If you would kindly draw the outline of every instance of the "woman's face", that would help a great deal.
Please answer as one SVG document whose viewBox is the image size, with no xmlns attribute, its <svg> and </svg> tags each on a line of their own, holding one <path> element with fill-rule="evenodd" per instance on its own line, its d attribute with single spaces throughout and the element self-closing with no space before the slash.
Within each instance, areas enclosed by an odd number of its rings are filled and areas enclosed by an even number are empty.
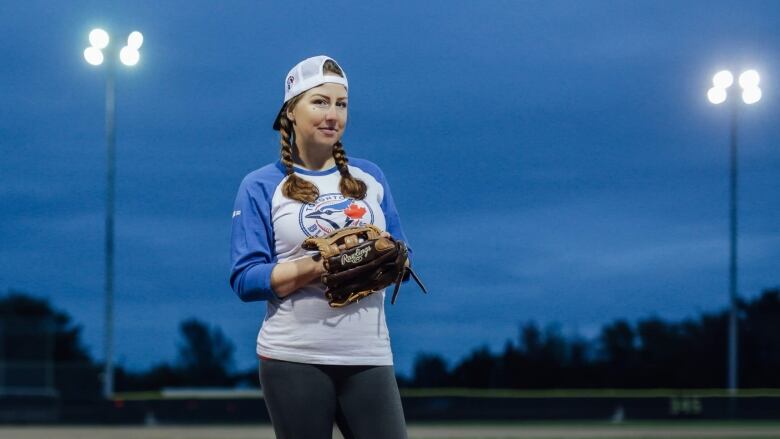
<svg viewBox="0 0 780 439">
<path fill-rule="evenodd" d="M 292 109 L 287 111 L 287 117 L 293 122 L 296 144 L 300 147 L 315 147 L 320 146 L 331 147 L 342 138 L 347 120 L 347 90 L 343 85 L 332 83 L 326 83 L 306 91 L 302 97 Z"/>
</svg>

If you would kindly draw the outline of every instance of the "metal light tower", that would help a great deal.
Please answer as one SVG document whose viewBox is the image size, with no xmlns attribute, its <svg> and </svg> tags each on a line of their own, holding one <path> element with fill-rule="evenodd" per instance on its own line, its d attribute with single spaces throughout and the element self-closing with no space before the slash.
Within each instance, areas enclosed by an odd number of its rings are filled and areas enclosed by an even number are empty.
<svg viewBox="0 0 780 439">
<path fill-rule="evenodd" d="M 730 153 L 730 254 L 729 277 L 729 291 L 730 305 L 728 339 L 728 391 L 733 395 L 737 394 L 738 382 L 738 355 L 737 300 L 738 296 L 737 285 L 737 145 L 738 101 L 732 99 L 731 104 Z M 740 74 L 738 82 L 742 90 L 742 99 L 745 104 L 754 104 L 760 100 L 762 93 L 759 87 L 759 74 L 754 70 L 748 70 Z M 733 84 L 733 76 L 730 71 L 724 70 L 715 74 L 713 78 L 713 87 L 709 89 L 707 95 L 710 102 L 717 105 L 727 101 L 727 91 Z"/>
<path fill-rule="evenodd" d="M 115 85 L 116 47 L 110 45 L 110 39 L 108 33 L 101 29 L 95 29 L 90 32 L 89 37 L 90 46 L 84 50 L 84 57 L 88 63 L 97 66 L 107 60 L 105 117 L 106 123 L 107 169 L 106 210 L 105 225 L 105 332 L 104 337 L 105 361 L 103 381 L 103 392 L 105 399 L 113 396 L 113 302 L 114 264 L 114 204 L 115 182 Z M 128 37 L 126 46 L 122 47 L 118 54 L 119 58 L 123 65 L 132 66 L 137 64 L 140 58 L 139 50 L 144 41 L 141 32 L 134 31 Z M 110 55 L 106 57 L 102 54 L 105 49 Z"/>
</svg>

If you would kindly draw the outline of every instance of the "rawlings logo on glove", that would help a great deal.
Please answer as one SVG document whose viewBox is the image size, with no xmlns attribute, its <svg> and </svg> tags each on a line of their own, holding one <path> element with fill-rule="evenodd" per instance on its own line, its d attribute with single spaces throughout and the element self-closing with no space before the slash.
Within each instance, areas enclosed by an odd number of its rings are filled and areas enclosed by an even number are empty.
<svg viewBox="0 0 780 439">
<path fill-rule="evenodd" d="M 361 249 L 357 249 L 353 255 L 346 254 L 342 254 L 341 262 L 343 266 L 349 263 L 357 263 L 361 262 L 364 257 L 367 256 L 371 249 L 369 248 L 365 248 Z"/>
</svg>

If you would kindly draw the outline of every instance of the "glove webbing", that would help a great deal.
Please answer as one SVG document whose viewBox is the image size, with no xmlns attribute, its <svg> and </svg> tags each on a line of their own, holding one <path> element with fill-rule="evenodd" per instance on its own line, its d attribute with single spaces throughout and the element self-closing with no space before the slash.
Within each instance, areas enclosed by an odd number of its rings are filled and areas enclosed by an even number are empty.
<svg viewBox="0 0 780 439">
<path fill-rule="evenodd" d="M 403 270 L 399 274 L 395 282 L 395 286 L 391 300 L 391 304 L 395 305 L 394 304 L 400 287 L 401 282 L 410 275 L 415 281 L 424 293 L 427 294 L 427 290 L 419 278 L 416 274 L 411 267 L 404 266 Z M 408 256 L 408 251 L 405 244 L 399 240 L 398 242 L 400 245 L 399 257 L 403 257 L 405 263 Z"/>
</svg>

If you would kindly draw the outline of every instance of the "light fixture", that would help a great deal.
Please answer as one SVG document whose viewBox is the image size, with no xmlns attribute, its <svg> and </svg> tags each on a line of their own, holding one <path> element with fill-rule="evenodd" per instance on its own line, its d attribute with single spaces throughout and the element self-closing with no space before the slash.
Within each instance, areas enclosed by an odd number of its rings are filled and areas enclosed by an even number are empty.
<svg viewBox="0 0 780 439">
<path fill-rule="evenodd" d="M 761 100 L 762 92 L 759 86 L 760 76 L 756 70 L 750 69 L 741 73 L 739 77 L 738 82 L 742 90 L 742 99 L 745 104 L 753 104 Z M 727 89 L 733 84 L 734 80 L 732 73 L 728 70 L 723 70 L 716 73 L 713 77 L 713 87 L 708 90 L 707 95 L 709 101 L 714 104 L 720 104 L 726 101 L 727 97 Z"/>
</svg>

